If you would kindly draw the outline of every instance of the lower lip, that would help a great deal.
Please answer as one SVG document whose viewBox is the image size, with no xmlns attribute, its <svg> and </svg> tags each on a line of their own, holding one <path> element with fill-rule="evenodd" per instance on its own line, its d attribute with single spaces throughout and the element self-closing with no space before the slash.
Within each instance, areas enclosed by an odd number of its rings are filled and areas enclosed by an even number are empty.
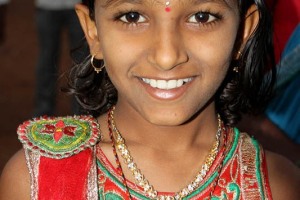
<svg viewBox="0 0 300 200">
<path fill-rule="evenodd" d="M 154 98 L 160 100 L 175 100 L 179 98 L 184 95 L 184 94 L 187 90 L 192 81 L 188 82 L 181 86 L 181 87 L 168 90 L 167 90 L 156 88 L 151 87 L 149 84 L 147 84 L 141 80 L 141 82 L 147 93 Z"/>
</svg>

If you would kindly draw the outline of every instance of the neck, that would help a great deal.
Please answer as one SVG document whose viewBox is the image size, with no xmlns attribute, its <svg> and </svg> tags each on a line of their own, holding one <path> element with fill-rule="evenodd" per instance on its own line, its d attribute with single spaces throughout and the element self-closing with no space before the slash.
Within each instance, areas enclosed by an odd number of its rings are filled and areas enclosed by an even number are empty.
<svg viewBox="0 0 300 200">
<path fill-rule="evenodd" d="M 218 125 L 217 118 L 214 112 L 209 112 L 213 114 L 209 114 L 206 112 L 202 112 L 196 115 L 193 119 L 186 123 L 180 125 L 172 126 L 161 126 L 150 123 L 142 118 L 138 113 L 133 110 L 129 111 L 116 108 L 114 116 L 115 124 L 118 129 L 122 135 L 128 145 L 133 144 L 138 144 L 155 149 L 161 151 L 181 151 L 185 149 L 192 148 L 196 146 L 203 146 L 211 144 L 215 139 L 216 134 Z M 105 116 L 106 122 L 107 124 L 107 116 Z"/>
</svg>

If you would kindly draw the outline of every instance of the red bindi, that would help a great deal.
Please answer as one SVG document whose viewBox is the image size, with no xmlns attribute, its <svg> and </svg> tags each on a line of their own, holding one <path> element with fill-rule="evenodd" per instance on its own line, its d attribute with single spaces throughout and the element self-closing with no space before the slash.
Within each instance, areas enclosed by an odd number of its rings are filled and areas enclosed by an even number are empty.
<svg viewBox="0 0 300 200">
<path fill-rule="evenodd" d="M 169 8 L 170 4 L 170 1 L 166 1 L 165 4 L 165 10 L 166 12 L 170 12 L 171 10 L 170 6 Z"/>
</svg>

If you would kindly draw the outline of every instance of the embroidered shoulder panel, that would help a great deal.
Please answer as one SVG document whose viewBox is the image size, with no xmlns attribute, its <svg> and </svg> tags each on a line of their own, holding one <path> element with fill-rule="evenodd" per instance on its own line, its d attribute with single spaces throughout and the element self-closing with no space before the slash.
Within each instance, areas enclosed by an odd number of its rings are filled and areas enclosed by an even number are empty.
<svg viewBox="0 0 300 200">
<path fill-rule="evenodd" d="M 88 116 L 82 115 L 83 116 L 63 117 L 42 117 L 31 120 L 26 121 L 18 127 L 17 131 L 19 139 L 22 143 L 25 148 L 44 156 L 58 159 L 65 158 L 78 153 L 85 149 L 94 145 L 101 139 L 101 135 L 99 125 L 96 120 L 92 116 Z"/>
</svg>

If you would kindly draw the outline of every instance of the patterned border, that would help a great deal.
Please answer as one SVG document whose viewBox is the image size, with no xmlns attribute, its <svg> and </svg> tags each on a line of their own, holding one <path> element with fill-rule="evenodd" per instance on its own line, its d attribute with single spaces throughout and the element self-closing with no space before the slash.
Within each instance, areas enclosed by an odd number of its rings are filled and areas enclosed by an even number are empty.
<svg viewBox="0 0 300 200">
<path fill-rule="evenodd" d="M 28 149 L 43 156 L 51 158 L 60 159 L 69 157 L 82 151 L 89 147 L 93 146 L 101 140 L 101 134 L 99 126 L 96 119 L 91 116 L 83 115 L 79 116 L 55 117 L 49 117 L 45 116 L 26 121 L 18 127 L 17 131 L 19 140 L 21 141 L 25 149 Z M 65 133 L 69 135 L 72 135 L 76 133 L 79 137 L 76 138 L 76 140 L 69 139 L 70 142 L 68 144 L 59 134 L 59 141 L 56 139 L 54 134 L 62 132 L 61 125 L 59 124 L 67 124 L 69 125 L 64 127 L 70 127 L 75 129 L 66 130 Z M 45 130 L 38 127 L 39 126 L 48 128 L 47 133 L 53 134 L 53 138 L 49 140 L 43 140 L 34 136 L 46 135 L 40 131 Z M 76 131 L 76 128 L 81 127 L 86 127 L 81 131 Z M 51 141 L 54 145 L 48 145 Z"/>
</svg>

